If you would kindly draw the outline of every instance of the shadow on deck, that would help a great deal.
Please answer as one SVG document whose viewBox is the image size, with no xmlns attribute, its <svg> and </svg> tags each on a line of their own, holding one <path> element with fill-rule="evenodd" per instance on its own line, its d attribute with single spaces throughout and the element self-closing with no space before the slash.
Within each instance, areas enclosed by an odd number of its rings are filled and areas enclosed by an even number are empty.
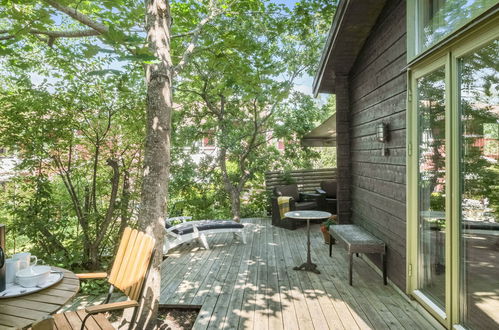
<svg viewBox="0 0 499 330">
<path fill-rule="evenodd" d="M 306 232 L 304 228 L 293 231 L 271 226 L 270 219 L 242 219 L 246 226 L 248 240 L 246 246 L 231 234 L 221 234 L 209 237 L 210 250 L 206 250 L 196 242 L 185 244 L 171 251 L 162 265 L 161 295 L 160 304 L 203 305 L 195 324 L 195 329 L 292 329 L 388 329 L 425 329 L 440 328 L 437 324 L 391 287 L 383 285 L 381 277 L 361 258 L 354 258 L 353 286 L 348 286 L 346 252 L 341 246 L 333 245 L 333 259 L 328 256 L 328 247 L 324 242 L 318 224 L 311 227 L 312 260 L 317 264 L 321 274 L 292 270 L 293 266 L 300 265 L 306 257 Z"/>
</svg>

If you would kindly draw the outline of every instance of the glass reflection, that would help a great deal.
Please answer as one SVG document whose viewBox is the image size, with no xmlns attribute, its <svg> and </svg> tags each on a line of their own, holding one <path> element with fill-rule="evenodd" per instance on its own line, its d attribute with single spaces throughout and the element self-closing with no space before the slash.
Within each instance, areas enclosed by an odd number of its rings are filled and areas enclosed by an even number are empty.
<svg viewBox="0 0 499 330">
<path fill-rule="evenodd" d="M 419 175 L 418 185 L 419 205 L 419 287 L 435 304 L 444 309 L 445 303 L 445 189 L 445 108 L 445 69 L 442 67 L 417 80 L 418 105 Z"/>
<path fill-rule="evenodd" d="M 497 0 L 419 0 L 419 7 L 419 52 L 424 51 L 448 35 L 497 3 Z"/>
<path fill-rule="evenodd" d="M 499 81 L 498 64 L 499 44 L 497 40 L 491 44 L 463 57 L 459 61 L 461 132 L 461 252 L 462 256 L 461 263 L 462 284 L 461 282 L 463 322 L 467 327 L 479 329 L 499 329 L 499 92 Z"/>
</svg>

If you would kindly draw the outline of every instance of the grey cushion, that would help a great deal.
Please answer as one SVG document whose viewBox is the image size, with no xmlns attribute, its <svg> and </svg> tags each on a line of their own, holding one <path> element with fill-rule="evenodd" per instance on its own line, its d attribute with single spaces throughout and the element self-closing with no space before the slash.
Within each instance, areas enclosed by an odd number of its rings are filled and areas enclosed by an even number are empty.
<svg viewBox="0 0 499 330">
<path fill-rule="evenodd" d="M 297 210 L 309 210 L 316 209 L 317 207 L 317 203 L 314 201 L 310 201 L 308 202 L 298 202 L 295 204 Z"/>
<path fill-rule="evenodd" d="M 333 237 L 342 241 L 346 243 L 347 249 L 350 253 L 385 253 L 385 243 L 361 227 L 356 225 L 331 225 L 329 231 L 329 232 Z"/>
<path fill-rule="evenodd" d="M 335 180 L 323 180 L 325 181 L 321 181 L 321 189 L 325 191 L 326 193 L 326 197 L 336 199 L 337 193 L 337 184 Z"/>
<path fill-rule="evenodd" d="M 287 196 L 291 197 L 296 201 L 300 200 L 299 199 L 299 195 L 298 188 L 297 184 L 291 184 L 287 185 L 277 186 L 275 189 L 278 196 Z"/>
<path fill-rule="evenodd" d="M 244 225 L 230 220 L 202 220 L 200 221 L 194 221 L 186 222 L 176 226 L 176 227 L 172 232 L 179 235 L 183 235 L 191 233 L 194 231 L 193 227 L 194 223 L 200 232 L 201 231 L 216 229 L 234 229 L 232 228 L 240 229 L 244 228 Z M 165 228 L 170 228 L 169 224 L 165 223 Z"/>
</svg>

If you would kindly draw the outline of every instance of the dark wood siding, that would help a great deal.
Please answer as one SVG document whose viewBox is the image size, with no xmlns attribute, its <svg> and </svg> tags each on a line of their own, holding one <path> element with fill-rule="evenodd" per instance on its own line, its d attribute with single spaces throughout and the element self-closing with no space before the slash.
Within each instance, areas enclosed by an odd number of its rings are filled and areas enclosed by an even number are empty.
<svg viewBox="0 0 499 330">
<path fill-rule="evenodd" d="M 358 56 L 349 76 L 350 117 L 351 177 L 352 221 L 364 227 L 387 243 L 388 247 L 388 276 L 396 285 L 405 291 L 406 243 L 406 189 L 405 185 L 406 101 L 406 76 L 404 70 L 406 63 L 406 28 L 405 1 L 391 0 L 387 3 Z M 381 122 L 388 123 L 390 139 L 386 146 L 389 150 L 389 156 L 381 156 L 381 144 L 375 138 L 376 125 Z M 372 261 L 379 265 L 377 257 L 373 256 Z"/>
</svg>

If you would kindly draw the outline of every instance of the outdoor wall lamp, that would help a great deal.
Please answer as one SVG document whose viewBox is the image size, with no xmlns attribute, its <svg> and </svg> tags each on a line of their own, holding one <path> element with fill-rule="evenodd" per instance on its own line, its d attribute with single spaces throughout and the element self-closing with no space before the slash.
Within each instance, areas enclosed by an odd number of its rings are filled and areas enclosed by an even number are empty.
<svg viewBox="0 0 499 330">
<path fill-rule="evenodd" d="M 376 133 L 378 141 L 384 143 L 387 141 L 387 125 L 384 123 L 378 123 Z"/>
<path fill-rule="evenodd" d="M 389 149 L 385 148 L 385 143 L 388 142 L 389 137 L 388 136 L 388 124 L 384 123 L 379 123 L 376 128 L 376 137 L 379 142 L 383 143 L 383 145 L 381 149 L 381 155 L 383 156 L 387 156 L 388 154 L 388 150 Z"/>
</svg>

